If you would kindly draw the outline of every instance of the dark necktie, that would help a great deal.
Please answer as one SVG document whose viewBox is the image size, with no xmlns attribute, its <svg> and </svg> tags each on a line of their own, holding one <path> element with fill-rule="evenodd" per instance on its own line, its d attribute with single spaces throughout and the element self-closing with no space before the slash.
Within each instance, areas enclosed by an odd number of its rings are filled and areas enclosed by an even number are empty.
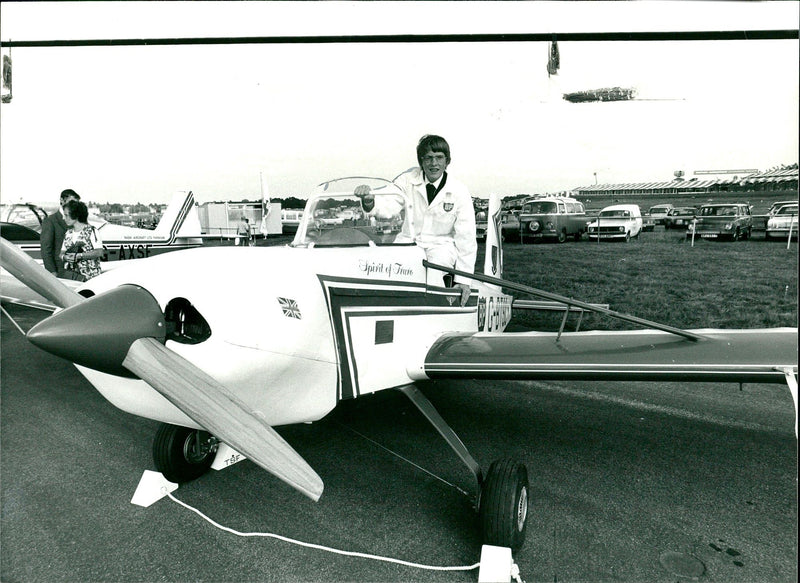
<svg viewBox="0 0 800 583">
<path fill-rule="evenodd" d="M 436 195 L 436 189 L 435 185 L 431 183 L 427 183 L 426 186 L 428 202 L 431 204 Z"/>
</svg>

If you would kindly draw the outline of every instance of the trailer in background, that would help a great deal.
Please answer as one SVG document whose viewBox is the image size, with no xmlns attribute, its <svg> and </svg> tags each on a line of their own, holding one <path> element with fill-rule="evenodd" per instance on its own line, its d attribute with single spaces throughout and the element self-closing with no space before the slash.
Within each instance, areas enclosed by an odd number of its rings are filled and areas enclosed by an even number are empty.
<svg viewBox="0 0 800 583">
<path fill-rule="evenodd" d="M 260 201 L 227 201 L 225 202 L 213 202 L 200 204 L 198 208 L 202 232 L 204 235 L 217 236 L 221 238 L 236 238 L 239 223 L 243 216 L 247 218 L 255 237 L 271 235 L 278 235 L 282 234 L 281 213 L 281 203 L 271 202 L 267 205 L 266 234 L 261 230 L 265 205 Z"/>
</svg>

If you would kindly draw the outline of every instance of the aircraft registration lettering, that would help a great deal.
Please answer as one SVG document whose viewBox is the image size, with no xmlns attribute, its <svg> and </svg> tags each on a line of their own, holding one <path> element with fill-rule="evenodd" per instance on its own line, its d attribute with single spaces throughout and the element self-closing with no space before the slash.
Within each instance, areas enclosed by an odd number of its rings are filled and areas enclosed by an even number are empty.
<svg viewBox="0 0 800 583">
<path fill-rule="evenodd" d="M 115 254 L 119 260 L 148 258 L 151 253 L 151 245 L 140 244 L 136 245 L 132 244 L 130 245 L 119 245 L 118 247 L 110 246 L 104 246 L 106 254 L 103 259 L 108 261 L 109 255 L 112 260 Z"/>
<path fill-rule="evenodd" d="M 387 277 L 400 276 L 413 276 L 414 272 L 413 268 L 408 267 L 398 262 L 390 263 L 377 262 L 373 261 L 359 260 L 359 270 L 363 272 L 367 275 L 373 275 L 371 274 L 382 275 Z"/>
<path fill-rule="evenodd" d="M 479 298 L 478 307 L 478 329 L 488 331 L 486 332 L 501 331 L 508 325 L 511 318 L 511 299 L 506 296 L 491 296 L 487 298 Z"/>
<path fill-rule="evenodd" d="M 233 465 L 245 458 L 242 454 L 241 454 L 236 453 L 229 456 L 222 460 L 222 464 L 226 467 Z"/>
</svg>

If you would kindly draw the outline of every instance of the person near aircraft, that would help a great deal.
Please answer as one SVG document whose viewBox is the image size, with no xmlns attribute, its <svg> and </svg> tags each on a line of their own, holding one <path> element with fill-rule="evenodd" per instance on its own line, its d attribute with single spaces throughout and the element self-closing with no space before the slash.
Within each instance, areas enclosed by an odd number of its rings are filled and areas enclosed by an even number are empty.
<svg viewBox="0 0 800 583">
<path fill-rule="evenodd" d="M 241 241 L 243 246 L 251 246 L 251 228 L 247 217 L 242 216 L 240 222 L 238 226 L 237 233 L 238 237 L 235 241 L 235 245 L 239 245 Z"/>
<path fill-rule="evenodd" d="M 60 257 L 63 242 L 68 226 L 64 218 L 64 205 L 71 200 L 80 200 L 80 196 L 73 189 L 66 189 L 61 192 L 59 210 L 49 215 L 42 221 L 40 241 L 41 256 L 46 269 L 58 277 L 63 278 L 67 276 L 63 261 Z"/>
<path fill-rule="evenodd" d="M 81 281 L 87 281 L 101 273 L 100 259 L 104 253 L 102 241 L 95 228 L 88 224 L 88 208 L 84 203 L 78 200 L 70 200 L 63 208 L 65 221 L 69 229 L 65 234 L 61 249 L 60 258 L 64 263 L 65 269 L 69 278 Z"/>
<path fill-rule="evenodd" d="M 425 135 L 420 140 L 416 148 L 418 167 L 411 168 L 393 180 L 408 196 L 414 219 L 415 237 L 418 245 L 424 249 L 429 262 L 453 267 L 462 271 L 473 272 L 477 254 L 475 215 L 471 196 L 466 186 L 445 172 L 451 160 L 449 143 L 442 137 L 437 135 Z M 360 197 L 362 206 L 366 213 L 375 212 L 375 196 L 371 195 L 369 185 L 360 185 L 353 192 Z M 466 305 L 470 295 L 470 280 L 456 275 L 451 285 L 461 291 L 461 306 Z"/>
</svg>

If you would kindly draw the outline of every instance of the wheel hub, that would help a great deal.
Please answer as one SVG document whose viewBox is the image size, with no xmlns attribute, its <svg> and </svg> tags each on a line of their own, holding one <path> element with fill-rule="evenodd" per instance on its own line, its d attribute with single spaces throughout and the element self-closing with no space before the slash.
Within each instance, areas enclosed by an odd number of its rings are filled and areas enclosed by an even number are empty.
<svg viewBox="0 0 800 583">
<path fill-rule="evenodd" d="M 528 504 L 527 487 L 523 487 L 520 494 L 519 502 L 517 512 L 517 529 L 520 533 L 524 528 L 527 516 Z"/>
<path fill-rule="evenodd" d="M 212 452 L 215 448 L 216 444 L 211 436 L 207 432 L 201 431 L 195 431 L 187 437 L 184 443 L 183 451 L 186 461 L 193 464 L 202 463 Z"/>
</svg>

